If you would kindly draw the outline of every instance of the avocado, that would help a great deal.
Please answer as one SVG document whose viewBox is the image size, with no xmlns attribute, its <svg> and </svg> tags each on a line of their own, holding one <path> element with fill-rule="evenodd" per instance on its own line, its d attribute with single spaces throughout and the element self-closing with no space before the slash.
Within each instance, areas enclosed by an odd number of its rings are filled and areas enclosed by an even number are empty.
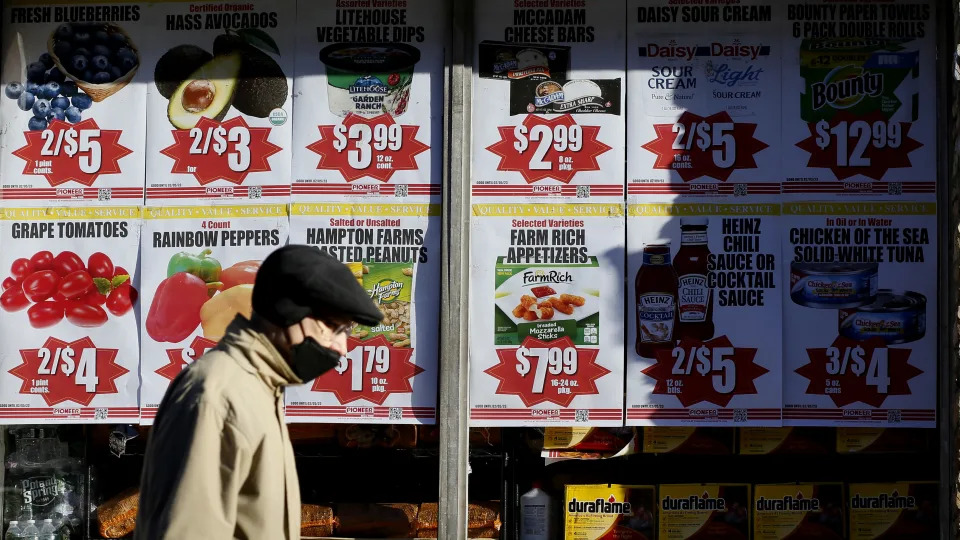
<svg viewBox="0 0 960 540">
<path fill-rule="evenodd" d="M 241 68 L 241 55 L 236 53 L 215 57 L 195 71 L 179 84 L 171 96 L 168 105 L 168 118 L 174 127 L 181 129 L 190 129 L 195 127 L 200 118 L 205 117 L 219 121 L 225 117 L 233 101 L 237 83 L 237 77 Z"/>
<path fill-rule="evenodd" d="M 194 71 L 214 58 L 210 52 L 193 45 L 183 44 L 170 49 L 160 58 L 155 67 L 154 77 L 155 83 L 161 95 L 169 99 L 181 82 L 189 76 Z"/>
<path fill-rule="evenodd" d="M 238 52 L 243 56 L 242 65 L 233 106 L 245 115 L 261 118 L 267 118 L 272 110 L 283 106 L 287 99 L 288 89 L 286 77 L 281 67 L 268 54 L 249 44 L 241 36 L 222 34 L 214 40 L 214 54 L 219 55 Z"/>
</svg>

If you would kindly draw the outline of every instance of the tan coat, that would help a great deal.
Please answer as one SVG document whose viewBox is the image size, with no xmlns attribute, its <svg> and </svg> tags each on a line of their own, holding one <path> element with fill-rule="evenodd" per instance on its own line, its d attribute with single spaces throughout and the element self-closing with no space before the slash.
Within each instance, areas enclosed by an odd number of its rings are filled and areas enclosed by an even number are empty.
<svg viewBox="0 0 960 540">
<path fill-rule="evenodd" d="M 301 382 L 274 346 L 245 319 L 237 316 L 218 345 L 183 371 L 166 391 L 151 433 L 142 475 L 140 502 L 134 539 L 143 540 L 229 540 L 296 540 L 300 538 L 300 493 L 292 448 L 282 411 L 283 386 Z"/>
</svg>

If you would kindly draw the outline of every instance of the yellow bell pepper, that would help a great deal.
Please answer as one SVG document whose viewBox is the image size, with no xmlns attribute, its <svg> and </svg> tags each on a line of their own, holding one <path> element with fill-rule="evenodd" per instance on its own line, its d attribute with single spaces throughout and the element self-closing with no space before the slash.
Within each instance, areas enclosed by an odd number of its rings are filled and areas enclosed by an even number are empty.
<svg viewBox="0 0 960 540">
<path fill-rule="evenodd" d="M 248 318 L 252 317 L 252 300 L 253 284 L 241 284 L 220 292 L 203 304 L 200 314 L 204 337 L 211 340 L 218 341 L 224 334 L 227 327 L 238 313 Z"/>
</svg>

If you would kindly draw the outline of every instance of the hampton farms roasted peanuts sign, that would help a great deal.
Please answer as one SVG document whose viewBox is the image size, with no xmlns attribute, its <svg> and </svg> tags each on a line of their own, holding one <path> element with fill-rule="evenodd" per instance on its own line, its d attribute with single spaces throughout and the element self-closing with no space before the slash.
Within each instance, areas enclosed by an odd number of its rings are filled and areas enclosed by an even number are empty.
<svg viewBox="0 0 960 540">
<path fill-rule="evenodd" d="M 731 424 L 750 425 L 780 425 L 781 387 L 781 306 L 779 260 L 779 203 L 738 204 L 677 203 L 673 204 L 631 204 L 628 208 L 628 301 L 627 424 L 633 425 Z"/>
<path fill-rule="evenodd" d="M 470 411 L 472 425 L 623 425 L 623 345 L 621 327 L 623 303 L 623 206 L 618 204 L 544 205 L 504 204 L 478 204 L 473 206 L 472 233 L 470 357 Z"/>
<path fill-rule="evenodd" d="M 348 338 L 348 351 L 337 367 L 305 385 L 288 388 L 286 396 L 286 418 L 292 422 L 434 423 L 436 416 L 436 395 L 438 367 L 437 343 L 439 320 L 439 205 L 419 204 L 326 204 L 294 204 L 291 217 L 291 242 L 312 245 L 344 262 L 384 314 L 384 319 L 377 326 L 356 325 Z"/>
<path fill-rule="evenodd" d="M 936 425 L 936 332 L 932 323 L 937 320 L 936 247 L 936 209 L 933 203 L 905 202 L 869 203 L 801 202 L 783 204 L 783 251 L 784 389 L 784 423 L 791 425 L 876 425 L 930 427 Z"/>
<path fill-rule="evenodd" d="M 446 34 L 443 23 L 444 3 L 438 0 L 399 1 L 387 8 L 358 1 L 347 7 L 333 1 L 302 0 L 298 2 L 297 55 L 298 88 L 296 106 L 293 195 L 297 201 L 373 196 L 420 197 L 440 194 L 443 103 L 443 53 Z"/>
<path fill-rule="evenodd" d="M 0 113 L 3 117 L 0 198 L 4 205 L 24 204 L 69 203 L 140 204 L 144 194 L 145 118 L 146 86 L 152 72 L 142 68 L 141 53 L 150 20 L 141 4 L 106 1 L 98 5 L 66 5 L 48 1 L 8 1 L 3 12 L 3 72 L 4 96 L 0 98 Z"/>
<path fill-rule="evenodd" d="M 258 206 L 210 207 L 150 207 L 145 209 L 142 243 L 143 292 L 141 308 L 141 423 L 152 424 L 162 397 L 169 383 L 186 367 L 217 343 L 235 316 L 251 316 L 254 279 L 261 262 L 270 252 L 287 243 L 288 218 L 286 205 L 262 205 Z"/>
<path fill-rule="evenodd" d="M 147 163 L 146 194 L 149 205 L 180 205 L 184 199 L 222 200 L 233 205 L 246 199 L 285 203 L 290 194 L 292 118 L 291 94 L 295 47 L 293 34 L 295 6 L 293 0 L 278 1 L 254 0 L 240 4 L 173 2 L 151 3 L 149 13 L 159 26 L 151 29 L 144 58 L 145 68 L 154 75 L 147 87 Z"/>
<path fill-rule="evenodd" d="M 135 311 L 138 282 L 136 275 L 141 209 L 134 207 L 63 209 L 20 208 L 2 210 L 0 225 L 0 268 L 4 269 L 0 303 L 0 419 L 4 423 L 132 422 L 137 418 L 138 367 Z"/>
<path fill-rule="evenodd" d="M 496 0 L 478 4 L 475 13 L 477 42 L 475 59 L 477 67 L 473 85 L 474 97 L 472 195 L 490 200 L 542 200 L 577 197 L 583 200 L 622 201 L 624 148 L 623 81 L 625 73 L 622 52 L 625 46 L 622 22 L 624 3 L 619 0 L 585 0 L 574 7 L 559 9 L 540 9 L 505 0 Z"/>
</svg>

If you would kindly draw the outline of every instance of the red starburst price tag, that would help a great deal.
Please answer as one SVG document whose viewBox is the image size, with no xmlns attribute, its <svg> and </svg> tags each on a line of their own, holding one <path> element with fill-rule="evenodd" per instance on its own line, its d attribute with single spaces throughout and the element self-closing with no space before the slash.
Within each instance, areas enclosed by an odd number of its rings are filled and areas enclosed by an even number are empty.
<svg viewBox="0 0 960 540">
<path fill-rule="evenodd" d="M 419 169 L 414 156 L 429 150 L 429 146 L 415 139 L 420 126 L 398 125 L 390 114 L 383 114 L 370 119 L 349 113 L 342 124 L 318 126 L 322 138 L 306 147 L 321 156 L 317 169 L 338 170 L 348 183 L 367 176 L 387 183 L 396 171 Z"/>
<path fill-rule="evenodd" d="M 735 170 L 756 168 L 755 154 L 769 146 L 753 136 L 758 124 L 752 123 L 734 122 L 726 111 L 704 117 L 685 111 L 675 123 L 653 125 L 658 137 L 642 146 L 657 156 L 654 168 L 675 170 L 685 183 L 706 176 L 726 181 Z"/>
<path fill-rule="evenodd" d="M 216 346 L 216 342 L 200 336 L 196 336 L 187 348 L 167 349 L 166 352 L 169 363 L 154 371 L 158 374 L 167 379 L 172 381 L 186 367 L 191 364 L 209 350 Z"/>
<path fill-rule="evenodd" d="M 909 137 L 912 123 L 888 121 L 881 112 L 875 111 L 866 116 L 858 117 L 846 112 L 839 113 L 830 122 L 823 120 L 808 125 L 811 135 L 796 145 L 811 154 L 807 166 L 817 168 L 829 168 L 840 181 L 859 174 L 879 181 L 889 169 L 911 167 L 909 153 L 921 147 L 919 142 Z"/>
<path fill-rule="evenodd" d="M 12 153 L 26 162 L 23 174 L 44 176 L 51 186 L 58 186 L 69 181 L 75 181 L 90 188 L 100 175 L 121 173 L 119 160 L 125 156 L 131 154 L 131 150 L 119 144 L 121 130 L 101 130 L 95 120 L 90 118 L 73 125 L 57 119 L 52 120 L 48 128 L 41 131 L 33 131 L 23 132 L 28 143 Z"/>
<path fill-rule="evenodd" d="M 412 393 L 411 379 L 424 370 L 411 362 L 413 349 L 394 347 L 381 335 L 372 339 L 361 341 L 352 337 L 348 339 L 348 354 L 341 358 L 337 367 L 316 379 L 311 387 L 313 391 L 334 393 L 341 404 L 345 404 L 362 399 L 382 405 L 388 396 L 395 393 Z"/>
<path fill-rule="evenodd" d="M 598 157 L 612 148 L 598 141 L 600 126 L 580 126 L 569 113 L 552 120 L 530 114 L 517 126 L 498 126 L 501 140 L 486 149 L 501 157 L 497 170 L 503 171 L 515 171 L 520 173 L 528 184 L 549 178 L 568 184 L 579 171 L 599 171 Z"/>
<path fill-rule="evenodd" d="M 685 408 L 705 401 L 725 408 L 735 395 L 758 394 L 754 380 L 769 371 L 754 362 L 757 348 L 734 347 L 726 335 L 705 342 L 693 339 L 682 339 L 675 348 L 657 351 L 655 364 L 644 369 L 643 373 L 657 380 L 653 393 L 675 395 Z"/>
<path fill-rule="evenodd" d="M 611 372 L 596 363 L 599 350 L 593 349 L 578 349 L 568 337 L 546 342 L 528 336 L 519 348 L 497 349 L 499 363 L 484 372 L 500 380 L 496 394 L 511 394 L 519 396 L 527 408 L 540 403 L 548 402 L 567 407 L 577 395 L 597 395 L 596 380 Z"/>
<path fill-rule="evenodd" d="M 882 338 L 874 338 L 864 341 L 856 341 L 838 336 L 828 348 L 807 348 L 807 354 L 811 362 L 799 368 L 795 372 L 810 380 L 806 394 L 829 396 L 838 408 L 857 402 L 861 402 L 874 407 L 880 407 L 889 395 L 911 395 L 908 381 L 924 372 L 909 363 L 910 349 L 888 348 Z"/>
<path fill-rule="evenodd" d="M 205 117 L 201 118 L 194 128 L 187 130 L 172 130 L 175 143 L 160 152 L 176 161 L 170 172 L 182 174 L 192 174 L 202 186 L 217 180 L 225 180 L 240 186 L 250 173 L 267 172 L 271 170 L 268 158 L 283 149 L 269 142 L 271 127 L 249 127 L 243 117 L 238 116 L 222 123 Z"/>
<path fill-rule="evenodd" d="M 8 371 L 23 381 L 20 390 L 21 394 L 41 395 L 49 407 L 67 401 L 71 401 L 84 406 L 88 406 L 97 394 L 117 394 L 116 379 L 129 371 L 116 363 L 118 350 L 98 348 L 88 336 L 70 343 L 50 336 L 40 348 L 20 350 L 22 364 Z"/>
</svg>

